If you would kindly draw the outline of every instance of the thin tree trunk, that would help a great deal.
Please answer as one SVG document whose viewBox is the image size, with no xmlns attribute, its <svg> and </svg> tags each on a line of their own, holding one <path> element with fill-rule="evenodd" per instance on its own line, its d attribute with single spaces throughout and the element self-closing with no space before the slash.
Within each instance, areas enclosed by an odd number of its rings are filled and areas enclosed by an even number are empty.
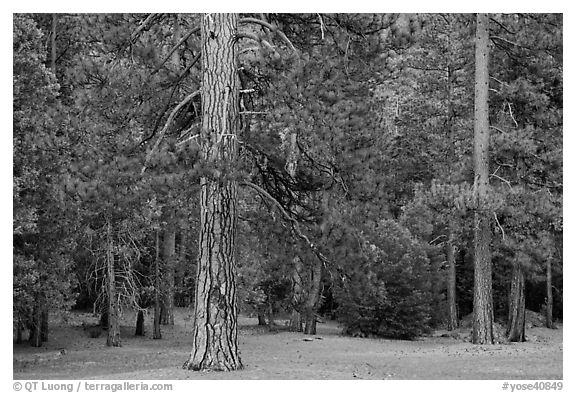
<svg viewBox="0 0 576 393">
<path fill-rule="evenodd" d="M 474 302 L 472 342 L 476 344 L 494 344 L 493 324 L 492 273 L 490 243 L 491 239 L 490 224 L 490 216 L 487 210 L 486 202 L 489 192 L 489 162 L 488 158 L 489 148 L 488 88 L 489 80 L 488 67 L 489 63 L 488 32 L 489 23 L 487 14 L 477 14 L 476 42 L 475 100 L 474 141 L 474 168 L 475 172 L 474 195 L 476 206 L 474 221 Z"/>
<path fill-rule="evenodd" d="M 35 304 L 33 308 L 33 314 L 31 320 L 31 326 L 29 340 L 31 346 L 36 347 L 42 347 L 41 330 L 41 312 L 42 308 L 40 304 L 40 298 L 37 294 L 35 301 Z"/>
<path fill-rule="evenodd" d="M 448 328 L 449 331 L 459 328 L 459 322 L 456 299 L 456 260 L 455 255 L 456 249 L 455 238 L 456 240 L 454 220 L 457 212 L 453 211 L 448 215 L 448 240 L 446 246 L 446 255 L 448 267 L 446 284 L 447 288 Z M 453 72 L 451 66 L 448 64 L 447 71 L 447 136 L 451 147 L 446 150 L 446 156 L 447 162 L 453 162 L 457 159 L 454 144 L 454 136 L 453 127 L 454 123 L 453 94 Z M 453 180 L 452 172 L 448 171 L 448 181 L 450 184 Z"/>
<path fill-rule="evenodd" d="M 154 309 L 153 332 L 153 339 L 160 339 L 162 338 L 160 326 L 161 312 L 160 279 L 160 236 L 158 228 L 156 231 L 156 246 L 155 269 L 155 280 L 154 287 L 155 285 L 154 298 Z"/>
<path fill-rule="evenodd" d="M 107 346 L 120 347 L 121 345 L 119 323 L 119 317 L 118 302 L 116 294 L 116 288 L 115 275 L 113 242 L 110 222 L 107 225 L 107 255 L 106 259 L 107 265 L 107 279 L 108 319 L 108 325 Z"/>
<path fill-rule="evenodd" d="M 450 221 L 448 231 L 448 241 L 446 245 L 446 254 L 448 266 L 447 277 L 447 292 L 448 314 L 448 330 L 453 330 L 457 329 L 459 325 L 459 321 L 457 313 L 456 296 L 456 268 L 455 251 L 454 238 L 455 238 L 453 225 Z"/>
<path fill-rule="evenodd" d="M 293 258 L 293 262 L 292 287 L 292 308 L 293 308 L 290 320 L 289 327 L 291 331 L 303 332 L 303 324 L 301 312 L 299 310 L 301 309 L 303 300 L 303 289 L 302 278 L 301 276 L 303 269 L 301 257 L 297 256 Z"/>
<path fill-rule="evenodd" d="M 174 325 L 174 273 L 176 261 L 175 245 L 176 233 L 176 229 L 172 222 L 173 218 L 173 213 L 169 219 L 170 221 L 164 232 L 163 243 L 163 259 L 164 263 L 163 282 L 162 317 L 161 323 L 164 325 Z"/>
<path fill-rule="evenodd" d="M 202 157 L 214 171 L 209 175 L 201 178 L 199 251 L 195 298 L 192 353 L 183 368 L 195 370 L 230 371 L 242 368 L 238 347 L 237 328 L 236 265 L 237 181 L 225 176 L 234 167 L 237 155 L 237 144 L 236 137 L 239 123 L 238 102 L 239 93 L 237 69 L 236 40 L 238 14 L 208 14 L 201 17 L 202 50 L 202 114 L 201 147 Z"/>
<path fill-rule="evenodd" d="M 19 316 L 17 321 L 16 328 L 16 344 L 22 344 L 23 341 L 22 334 L 24 327 L 22 321 L 20 317 Z"/>
<path fill-rule="evenodd" d="M 181 39 L 180 18 L 180 14 L 176 14 L 175 17 L 174 31 L 174 35 L 173 39 L 174 43 L 175 44 L 179 43 Z M 180 73 L 181 63 L 180 53 L 179 49 L 178 49 L 173 52 L 172 57 L 172 63 L 174 67 L 178 74 Z"/>
<path fill-rule="evenodd" d="M 302 306 L 303 298 L 302 274 L 303 270 L 302 261 L 298 255 L 293 258 L 292 289 L 292 312 L 289 324 L 289 330 L 297 332 L 303 332 L 303 319 L 300 310 Z M 288 147 L 286 167 L 287 172 L 294 180 L 296 177 L 298 158 L 297 133 L 293 130 L 290 134 L 290 138 Z"/>
<path fill-rule="evenodd" d="M 525 278 L 523 268 L 516 262 L 513 267 L 513 273 L 511 283 L 509 302 L 508 320 L 507 329 L 507 337 L 510 342 L 525 342 Z"/>
<path fill-rule="evenodd" d="M 188 275 L 184 269 L 177 269 L 175 272 L 175 281 L 180 288 L 180 293 L 179 302 L 178 306 L 183 307 L 189 307 L 191 303 L 190 300 L 190 291 L 186 290 L 185 289 L 187 285 L 187 279 Z M 181 228 L 178 255 L 178 261 L 181 267 L 186 260 L 187 256 L 188 244 L 188 228 Z"/>
<path fill-rule="evenodd" d="M 48 341 L 49 329 L 49 316 L 48 312 L 45 307 L 46 307 L 44 303 L 44 308 L 41 313 L 41 327 L 40 331 L 41 339 L 44 343 Z"/>
<path fill-rule="evenodd" d="M 144 324 L 144 314 L 142 310 L 139 310 L 137 316 L 136 327 L 135 332 L 135 336 L 143 336 L 145 335 Z"/>
<path fill-rule="evenodd" d="M 312 261 L 313 264 L 311 273 L 310 288 L 307 299 L 304 306 L 304 315 L 305 321 L 304 334 L 308 334 L 312 335 L 316 334 L 316 312 L 320 297 L 322 264 L 320 260 L 315 257 Z"/>
<path fill-rule="evenodd" d="M 274 318 L 273 305 L 270 299 L 270 294 L 268 297 L 266 312 L 267 318 L 267 324 L 270 331 L 276 331 L 277 329 L 276 324 Z"/>
<path fill-rule="evenodd" d="M 553 308 L 552 273 L 552 257 L 548 257 L 546 261 L 546 285 L 547 289 L 546 306 L 546 327 L 552 329 L 556 328 L 553 322 Z"/>
</svg>

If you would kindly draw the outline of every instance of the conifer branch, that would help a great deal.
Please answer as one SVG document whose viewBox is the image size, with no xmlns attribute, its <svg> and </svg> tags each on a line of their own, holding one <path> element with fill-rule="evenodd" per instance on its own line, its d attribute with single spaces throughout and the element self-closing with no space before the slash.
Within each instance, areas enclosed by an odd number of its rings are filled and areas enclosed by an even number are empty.
<svg viewBox="0 0 576 393">
<path fill-rule="evenodd" d="M 177 82 L 175 83 L 179 83 L 190 70 L 199 60 L 201 56 L 200 51 L 193 59 L 192 61 L 181 74 L 178 78 Z"/>
<path fill-rule="evenodd" d="M 290 215 L 290 213 L 284 208 L 280 202 L 261 187 L 251 182 L 245 181 L 240 183 L 240 185 L 248 186 L 258 192 L 260 195 L 265 197 L 273 203 L 287 220 L 290 221 L 292 228 L 297 235 L 306 242 L 314 254 L 321 260 L 326 268 L 328 260 L 320 251 L 317 247 L 300 229 L 298 221 Z"/>
<path fill-rule="evenodd" d="M 260 36 L 249 32 L 239 32 L 235 35 L 237 39 L 244 38 L 252 40 L 267 47 L 269 49 L 275 53 L 278 54 L 276 50 L 273 45 L 272 45 L 266 40 Z"/>
<path fill-rule="evenodd" d="M 166 56 L 156 68 L 154 72 L 158 72 L 161 67 L 170 59 L 172 55 L 192 34 L 197 33 L 200 29 L 200 27 L 198 26 L 189 31 L 168 53 Z M 197 61 L 195 57 L 193 64 Z"/>
<path fill-rule="evenodd" d="M 144 165 L 141 171 L 142 175 L 144 173 L 149 162 L 151 158 L 156 151 L 164 135 L 171 124 L 174 118 L 179 111 L 183 107 L 188 103 L 195 97 L 201 93 L 201 88 L 189 95 L 182 101 L 176 106 L 169 116 L 168 119 L 160 133 L 158 138 L 155 143 L 152 149 L 146 157 Z"/>
<path fill-rule="evenodd" d="M 162 14 L 152 13 L 140 24 L 140 26 L 131 34 L 131 38 L 132 42 L 134 42 L 140 33 L 155 19 Z"/>
<path fill-rule="evenodd" d="M 239 23 L 253 23 L 258 24 L 277 34 L 290 48 L 292 51 L 297 52 L 296 48 L 283 32 L 276 26 L 263 20 L 256 18 L 246 17 L 248 18 L 243 18 L 239 20 Z"/>
<path fill-rule="evenodd" d="M 500 22 L 493 18 L 490 18 L 490 20 L 498 25 L 503 29 L 510 34 L 514 34 L 513 35 L 517 34 L 517 33 L 511 30 L 505 26 Z"/>
<path fill-rule="evenodd" d="M 499 128 L 495 126 L 489 126 L 489 128 L 496 130 L 504 134 L 508 134 L 508 133 L 500 128 Z"/>
<path fill-rule="evenodd" d="M 511 185 L 511 182 L 499 176 L 494 173 L 490 175 L 490 177 L 494 177 L 500 180 L 508 185 L 511 190 L 513 189 Z"/>
</svg>

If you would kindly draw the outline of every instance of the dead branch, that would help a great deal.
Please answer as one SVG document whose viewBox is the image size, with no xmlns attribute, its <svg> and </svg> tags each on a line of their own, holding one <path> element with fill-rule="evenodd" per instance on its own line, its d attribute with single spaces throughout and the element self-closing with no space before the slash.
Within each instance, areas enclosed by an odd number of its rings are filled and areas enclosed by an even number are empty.
<svg viewBox="0 0 576 393">
<path fill-rule="evenodd" d="M 497 216 L 496 212 L 493 212 L 494 216 L 494 217 L 499 228 L 502 234 L 502 240 L 505 241 L 505 234 L 504 230 L 500 224 Z"/>
<path fill-rule="evenodd" d="M 151 13 L 140 25 L 131 35 L 131 39 L 133 43 L 134 42 L 138 35 L 155 19 L 161 14 Z"/>
<path fill-rule="evenodd" d="M 186 97 L 183 101 L 178 104 L 170 114 L 168 119 L 160 133 L 158 138 L 153 147 L 146 157 L 144 165 L 141 171 L 142 175 L 144 173 L 149 162 L 151 158 L 157 149 L 164 135 L 171 124 L 175 116 L 180 110 L 183 107 L 195 97 L 201 93 L 201 88 Z"/>
<path fill-rule="evenodd" d="M 325 28 L 324 23 L 322 17 L 320 13 L 317 14 L 320 22 L 321 33 L 321 37 L 323 41 L 324 39 L 325 33 L 324 35 Z"/>
<path fill-rule="evenodd" d="M 201 30 L 199 26 L 198 26 L 189 31 L 168 53 L 166 56 L 156 68 L 154 72 L 156 72 L 170 59 L 172 55 L 191 35 L 196 33 Z M 197 60 L 195 58 L 194 64 Z"/>
<path fill-rule="evenodd" d="M 508 134 L 508 133 L 500 128 L 499 128 L 495 126 L 489 126 L 489 128 L 494 129 L 504 134 Z"/>
<path fill-rule="evenodd" d="M 518 124 L 515 119 L 513 115 L 512 108 L 511 109 L 511 104 L 509 103 L 507 103 L 508 105 L 510 117 L 511 117 L 515 124 L 516 128 L 518 128 Z"/>
<path fill-rule="evenodd" d="M 248 17 L 240 19 L 239 23 L 253 23 L 258 24 L 277 34 L 290 48 L 293 52 L 298 52 L 292 43 L 287 37 L 278 27 L 258 18 L 250 18 Z"/>
</svg>

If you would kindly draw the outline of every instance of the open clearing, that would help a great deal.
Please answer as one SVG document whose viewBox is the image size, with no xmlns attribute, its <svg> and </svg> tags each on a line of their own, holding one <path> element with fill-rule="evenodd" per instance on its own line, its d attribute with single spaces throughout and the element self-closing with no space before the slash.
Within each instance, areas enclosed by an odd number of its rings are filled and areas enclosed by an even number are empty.
<svg viewBox="0 0 576 393">
<path fill-rule="evenodd" d="M 413 341 L 359 338 L 341 336 L 337 324 L 330 321 L 318 325 L 318 334 L 312 337 L 286 331 L 272 332 L 258 326 L 256 318 L 240 317 L 239 342 L 244 370 L 228 373 L 201 373 L 180 369 L 191 348 L 191 322 L 186 309 L 177 309 L 175 326 L 162 326 L 163 340 L 151 340 L 151 317 L 146 318 L 146 337 L 134 337 L 134 327 L 128 325 L 136 320 L 131 316 L 124 319 L 122 348 L 109 348 L 105 346 L 106 337 L 90 338 L 80 325 L 83 320 L 96 321 L 88 314 L 72 313 L 67 322 L 53 319 L 49 341 L 41 348 L 32 348 L 26 343 L 13 346 L 14 379 L 121 379 L 138 380 L 161 379 L 508 379 L 562 379 L 563 350 L 562 337 L 562 326 L 555 330 L 536 327 L 527 329 L 528 342 L 479 346 L 451 337 L 439 337 L 442 332 Z M 304 338 L 315 338 L 309 342 Z"/>
</svg>

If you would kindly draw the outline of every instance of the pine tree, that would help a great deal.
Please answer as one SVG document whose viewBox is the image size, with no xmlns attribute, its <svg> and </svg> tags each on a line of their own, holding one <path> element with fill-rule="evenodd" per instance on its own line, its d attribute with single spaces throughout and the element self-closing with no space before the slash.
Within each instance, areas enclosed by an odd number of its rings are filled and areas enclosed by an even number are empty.
<svg viewBox="0 0 576 393">
<path fill-rule="evenodd" d="M 493 324 L 492 275 L 492 265 L 490 247 L 491 237 L 489 208 L 487 201 L 490 192 L 489 183 L 489 161 L 488 156 L 490 135 L 488 115 L 489 61 L 488 33 L 489 29 L 488 14 L 478 14 L 475 40 L 476 44 L 475 103 L 474 140 L 474 170 L 475 174 L 474 187 L 474 197 L 477 205 L 474 218 L 474 311 L 472 341 L 476 344 L 494 344 Z"/>
<path fill-rule="evenodd" d="M 200 204 L 201 226 L 199 237 L 199 252 L 194 311 L 193 345 L 190 359 L 184 364 L 184 368 L 198 370 L 230 371 L 242 368 L 238 347 L 237 330 L 236 265 L 237 183 L 222 172 L 223 167 L 233 168 L 237 155 L 237 138 L 239 121 L 238 107 L 239 89 L 237 70 L 236 35 L 238 24 L 238 14 L 206 14 L 201 20 L 202 48 L 202 130 L 201 134 L 202 158 L 215 167 L 211 175 L 202 177 Z"/>
</svg>

